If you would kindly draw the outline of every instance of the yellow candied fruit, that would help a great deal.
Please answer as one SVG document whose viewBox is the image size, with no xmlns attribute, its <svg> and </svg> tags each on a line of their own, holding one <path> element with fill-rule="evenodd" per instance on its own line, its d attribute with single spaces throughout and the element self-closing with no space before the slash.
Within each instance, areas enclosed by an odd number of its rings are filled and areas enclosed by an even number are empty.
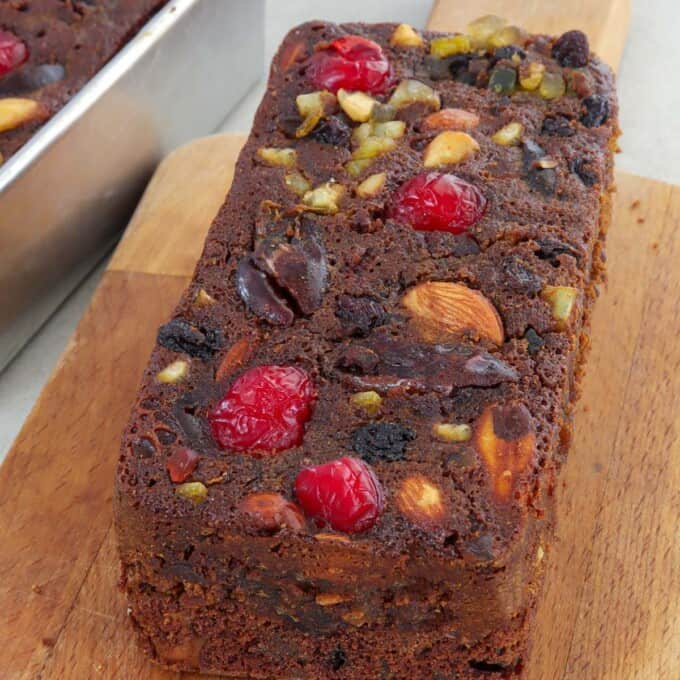
<svg viewBox="0 0 680 680">
<path fill-rule="evenodd" d="M 378 194 L 384 187 L 386 180 L 386 173 L 383 172 L 371 175 L 358 185 L 356 189 L 356 194 L 361 198 L 369 198 Z"/>
<path fill-rule="evenodd" d="M 536 90 L 541 84 L 546 68 L 544 64 L 537 62 L 529 62 L 520 65 L 519 70 L 519 78 L 520 84 L 525 90 L 532 91 Z"/>
<path fill-rule="evenodd" d="M 352 160 L 361 160 L 374 158 L 393 150 L 396 146 L 396 141 L 389 137 L 380 137 L 370 136 L 362 141 L 359 147 L 352 152 Z"/>
<path fill-rule="evenodd" d="M 543 76 L 539 89 L 539 93 L 542 98 L 550 100 L 564 96 L 566 89 L 566 84 L 562 74 L 551 72 L 546 72 Z"/>
<path fill-rule="evenodd" d="M 551 305 L 553 318 L 557 321 L 559 326 L 563 328 L 567 325 L 574 307 L 578 293 L 577 289 L 569 286 L 546 286 L 541 293 L 541 297 Z"/>
<path fill-rule="evenodd" d="M 257 155 L 262 161 L 270 166 L 292 168 L 296 166 L 297 160 L 297 155 L 295 149 L 287 148 L 260 147 L 257 151 Z"/>
<path fill-rule="evenodd" d="M 379 413 L 382 402 L 382 397 L 377 392 L 370 390 L 372 391 L 365 391 L 354 394 L 350 399 L 351 404 L 360 408 L 368 415 L 372 417 Z"/>
<path fill-rule="evenodd" d="M 353 142 L 359 144 L 371 137 L 398 139 L 405 135 L 406 125 L 403 121 L 389 121 L 387 122 L 371 122 L 363 123 L 354 130 L 352 137 Z"/>
<path fill-rule="evenodd" d="M 471 42 L 469 36 L 460 34 L 458 35 L 441 37 L 433 39 L 430 44 L 430 53 L 433 57 L 444 58 L 452 55 L 471 52 Z"/>
<path fill-rule="evenodd" d="M 348 117 L 355 122 L 364 122 L 368 121 L 377 102 L 370 96 L 362 92 L 349 92 L 343 89 L 339 89 L 337 95 L 339 105 Z"/>
<path fill-rule="evenodd" d="M 444 442 L 464 442 L 470 440 L 472 435 L 472 429 L 470 425 L 466 424 L 460 424 L 438 423 L 433 426 L 432 431 L 435 438 Z"/>
<path fill-rule="evenodd" d="M 43 109 L 37 101 L 25 98 L 4 98 L 0 100 L 0 132 L 3 132 L 14 129 L 38 117 Z"/>
<path fill-rule="evenodd" d="M 390 39 L 390 44 L 397 47 L 421 47 L 423 44 L 423 38 L 416 32 L 412 26 L 402 23 L 394 31 Z"/>
<path fill-rule="evenodd" d="M 509 146 L 518 145 L 521 140 L 523 132 L 523 127 L 521 123 L 517 122 L 511 122 L 498 130 L 491 138 L 494 143 L 505 146 Z"/>
<path fill-rule="evenodd" d="M 182 360 L 178 360 L 171 363 L 158 373 L 156 377 L 159 383 L 176 383 L 181 381 L 188 375 L 189 369 L 189 365 L 187 361 Z"/>
<path fill-rule="evenodd" d="M 507 21 L 504 19 L 495 15 L 485 15 L 471 22 L 466 29 L 466 33 L 472 38 L 472 46 L 476 48 L 488 48 L 489 42 L 493 35 L 497 33 L 507 25 Z"/>
<path fill-rule="evenodd" d="M 345 168 L 350 176 L 356 178 L 372 165 L 374 159 L 370 158 L 369 159 L 351 160 L 345 164 Z"/>
<path fill-rule="evenodd" d="M 524 30 L 516 26 L 505 26 L 490 37 L 488 43 L 490 47 L 495 48 L 503 47 L 512 45 L 519 46 L 526 44 L 527 34 Z"/>
<path fill-rule="evenodd" d="M 312 189 L 312 185 L 302 173 L 298 172 L 294 172 L 288 173 L 284 176 L 284 182 L 287 188 L 294 193 L 300 196 L 302 196 Z"/>
<path fill-rule="evenodd" d="M 208 491 L 207 487 L 202 482 L 187 482 L 177 486 L 175 490 L 178 495 L 198 505 L 202 503 L 207 499 Z"/>
<path fill-rule="evenodd" d="M 480 146 L 476 140 L 465 132 L 448 130 L 440 133 L 428 144 L 425 150 L 423 163 L 426 168 L 440 167 L 446 165 L 451 165 L 459 163 L 465 160 L 480 150 Z"/>
</svg>

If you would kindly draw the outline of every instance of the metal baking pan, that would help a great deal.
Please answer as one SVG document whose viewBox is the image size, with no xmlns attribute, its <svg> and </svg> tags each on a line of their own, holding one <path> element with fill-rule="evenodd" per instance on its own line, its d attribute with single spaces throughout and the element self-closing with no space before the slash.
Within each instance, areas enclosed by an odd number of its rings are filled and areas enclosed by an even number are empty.
<svg viewBox="0 0 680 680">
<path fill-rule="evenodd" d="M 263 72 L 264 44 L 264 0 L 172 0 L 56 115 L 0 169 L 0 371 L 118 238 L 158 161 L 173 148 L 194 137 L 214 131 Z"/>
</svg>

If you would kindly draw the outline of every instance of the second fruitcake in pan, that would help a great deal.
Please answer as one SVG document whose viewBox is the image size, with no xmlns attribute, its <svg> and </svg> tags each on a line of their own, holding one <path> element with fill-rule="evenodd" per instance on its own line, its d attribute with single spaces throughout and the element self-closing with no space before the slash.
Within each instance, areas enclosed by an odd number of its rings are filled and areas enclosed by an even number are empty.
<svg viewBox="0 0 680 680">
<path fill-rule="evenodd" d="M 131 617 L 152 657 L 170 667 L 257 678 L 471 678 L 520 673 L 526 661 L 530 628 L 552 535 L 555 479 L 566 452 L 590 313 L 602 267 L 602 244 L 608 223 L 617 109 L 612 72 L 590 52 L 585 35 L 574 30 L 557 39 L 531 34 L 489 16 L 456 35 L 416 32 L 408 26 L 308 23 L 289 33 L 274 60 L 267 92 L 238 163 L 233 186 L 211 229 L 192 281 L 170 321 L 162 326 L 123 442 L 116 491 L 116 522 Z"/>
</svg>

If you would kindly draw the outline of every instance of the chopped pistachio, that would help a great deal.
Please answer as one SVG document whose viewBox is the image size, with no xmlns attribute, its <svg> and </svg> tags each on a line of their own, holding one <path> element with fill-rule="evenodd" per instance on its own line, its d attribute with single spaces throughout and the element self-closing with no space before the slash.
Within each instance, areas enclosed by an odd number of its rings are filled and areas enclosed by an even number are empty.
<svg viewBox="0 0 680 680">
<path fill-rule="evenodd" d="M 198 505 L 202 503 L 207 499 L 208 491 L 207 487 L 202 482 L 187 482 L 177 486 L 175 490 L 178 495 L 193 502 L 194 504 Z"/>
<path fill-rule="evenodd" d="M 158 382 L 165 383 L 176 383 L 181 381 L 188 375 L 189 367 L 189 362 L 182 360 L 178 360 L 171 363 L 156 375 Z"/>
<path fill-rule="evenodd" d="M 357 393 L 350 398 L 352 404 L 360 408 L 368 415 L 372 417 L 379 413 L 382 402 L 381 396 L 376 392 L 371 390 Z"/>
</svg>

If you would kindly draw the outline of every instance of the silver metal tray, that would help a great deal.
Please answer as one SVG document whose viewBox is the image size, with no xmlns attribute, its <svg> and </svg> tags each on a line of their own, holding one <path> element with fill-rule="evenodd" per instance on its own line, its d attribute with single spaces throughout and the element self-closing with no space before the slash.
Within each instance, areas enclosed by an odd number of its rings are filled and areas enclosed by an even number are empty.
<svg viewBox="0 0 680 680">
<path fill-rule="evenodd" d="M 190 139 L 213 131 L 263 72 L 264 0 L 172 0 L 56 115 L 0 169 L 0 371 L 59 304 L 118 238 L 156 164 L 168 151 Z"/>
</svg>

